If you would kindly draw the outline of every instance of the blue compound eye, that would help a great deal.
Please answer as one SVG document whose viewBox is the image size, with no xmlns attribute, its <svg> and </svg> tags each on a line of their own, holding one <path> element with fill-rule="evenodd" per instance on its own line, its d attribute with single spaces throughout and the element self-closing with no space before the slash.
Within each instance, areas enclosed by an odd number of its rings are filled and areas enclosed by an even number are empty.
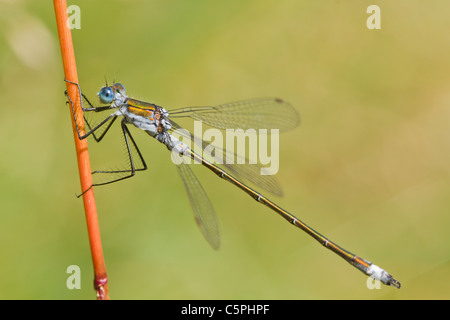
<svg viewBox="0 0 450 320">
<path fill-rule="evenodd" d="M 113 90 L 109 87 L 103 87 L 98 94 L 99 98 L 102 103 L 107 104 L 111 103 L 113 101 L 114 95 Z"/>
<path fill-rule="evenodd" d="M 114 84 L 113 86 L 117 92 L 118 92 L 122 95 L 125 95 L 126 89 L 125 91 L 125 87 L 122 84 L 118 83 Z"/>
</svg>

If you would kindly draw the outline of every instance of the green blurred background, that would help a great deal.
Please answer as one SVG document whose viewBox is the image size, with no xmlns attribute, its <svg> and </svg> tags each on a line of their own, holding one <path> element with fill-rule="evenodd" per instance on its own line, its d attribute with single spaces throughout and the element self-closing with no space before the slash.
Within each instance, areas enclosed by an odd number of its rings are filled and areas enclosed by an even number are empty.
<svg viewBox="0 0 450 320">
<path fill-rule="evenodd" d="M 281 136 L 279 178 L 286 196 L 274 200 L 338 244 L 386 269 L 404 285 L 401 290 L 384 286 L 379 291 L 366 288 L 366 277 L 287 222 L 205 169 L 194 168 L 214 204 L 221 226 L 222 246 L 218 252 L 211 249 L 195 225 L 185 192 L 165 147 L 134 130 L 150 170 L 127 181 L 95 189 L 112 299 L 450 299 L 449 225 L 450 191 L 450 58 L 450 2 L 409 0 L 387 1 L 172 1 L 69 1 L 81 8 L 81 30 L 72 30 L 80 82 L 85 94 L 93 98 L 106 79 L 124 82 L 130 95 L 168 107 L 213 104 L 264 96 L 280 96 L 294 105 L 302 117 L 301 127 Z M 69 111 L 65 103 L 65 85 L 52 1 L 0 1 L 0 151 L 0 299 L 94 299 L 92 267 L 82 201 L 75 196 L 80 190 Z M 94 163 L 115 162 L 109 150 L 123 151 L 123 142 L 107 138 L 101 145 L 90 143 Z M 366 8 L 373 3 L 381 7 L 381 30 L 368 30 Z M 81 266 L 81 290 L 67 290 L 68 265 Z"/>
</svg>

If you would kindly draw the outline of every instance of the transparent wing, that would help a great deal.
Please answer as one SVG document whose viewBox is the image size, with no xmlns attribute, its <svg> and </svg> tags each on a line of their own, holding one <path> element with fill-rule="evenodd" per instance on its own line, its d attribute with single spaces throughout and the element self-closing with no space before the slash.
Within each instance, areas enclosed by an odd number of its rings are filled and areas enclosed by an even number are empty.
<svg viewBox="0 0 450 320">
<path fill-rule="evenodd" d="M 184 163 L 177 165 L 177 170 L 183 182 L 189 198 L 193 211 L 195 220 L 205 238 L 214 249 L 218 249 L 220 245 L 220 238 L 217 221 L 213 207 L 206 193 L 198 180 L 188 165 Z"/>
<path fill-rule="evenodd" d="M 189 117 L 203 122 L 211 126 L 222 129 L 232 129 L 239 128 L 244 130 L 251 129 L 279 129 L 281 132 L 293 129 L 298 126 L 300 119 L 296 110 L 288 103 L 283 100 L 276 98 L 258 98 L 224 104 L 212 107 L 191 107 L 169 110 L 170 118 Z"/>
</svg>

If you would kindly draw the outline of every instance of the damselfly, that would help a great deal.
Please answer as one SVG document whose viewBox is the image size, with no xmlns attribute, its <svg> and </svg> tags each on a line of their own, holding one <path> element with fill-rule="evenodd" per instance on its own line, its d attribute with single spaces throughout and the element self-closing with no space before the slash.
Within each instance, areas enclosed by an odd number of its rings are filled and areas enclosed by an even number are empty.
<svg viewBox="0 0 450 320">
<path fill-rule="evenodd" d="M 241 181 L 247 180 L 272 193 L 279 193 L 274 179 L 267 175 L 261 175 L 250 165 L 230 165 L 225 162 L 220 167 L 193 150 L 174 135 L 174 131 L 183 132 L 182 136 L 200 145 L 203 150 L 207 147 L 207 143 L 183 129 L 172 119 L 186 117 L 201 121 L 210 126 L 224 129 L 241 128 L 289 130 L 295 128 L 299 122 L 298 114 L 293 107 L 283 100 L 275 98 L 267 98 L 248 100 L 209 107 L 192 107 L 175 109 L 169 112 L 163 107 L 131 98 L 126 95 L 125 87 L 118 83 L 104 87 L 99 91 L 98 96 L 103 106 L 94 106 L 81 91 L 79 84 L 65 80 L 77 86 L 83 112 L 91 112 L 112 111 L 107 117 L 95 125 L 91 126 L 83 113 L 87 131 L 81 135 L 73 102 L 69 97 L 79 139 L 84 139 L 92 135 L 97 142 L 101 141 L 117 118 L 121 117 L 121 127 L 128 155 L 130 168 L 123 170 L 113 170 L 93 171 L 97 175 L 106 174 L 116 176 L 108 181 L 92 184 L 96 186 L 114 182 L 134 176 L 136 172 L 146 170 L 147 165 L 128 127 L 129 123 L 143 130 L 163 144 L 171 151 L 181 157 L 188 158 L 200 163 L 223 179 L 231 183 L 248 194 L 258 202 L 268 207 L 292 224 L 305 232 L 324 246 L 367 275 L 385 284 L 400 288 L 400 283 L 384 270 L 368 261 L 353 254 L 329 240 L 293 215 Z M 203 235 L 213 248 L 219 248 L 220 238 L 214 210 L 203 188 L 187 163 L 182 162 L 176 166 L 183 182 L 193 209 L 195 219 Z M 83 107 L 83 100 L 88 103 L 89 107 Z M 225 149 L 224 153 L 226 158 L 227 153 Z"/>
</svg>

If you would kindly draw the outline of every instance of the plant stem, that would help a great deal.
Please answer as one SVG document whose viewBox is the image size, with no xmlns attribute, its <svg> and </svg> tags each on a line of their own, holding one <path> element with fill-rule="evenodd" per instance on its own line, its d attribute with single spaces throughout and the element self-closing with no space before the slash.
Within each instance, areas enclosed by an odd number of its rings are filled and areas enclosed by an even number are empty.
<svg viewBox="0 0 450 320">
<path fill-rule="evenodd" d="M 92 186 L 92 180 L 88 149 L 86 140 L 79 140 L 74 119 L 71 108 L 69 105 L 70 117 L 72 122 L 78 166 L 82 191 L 90 189 L 83 194 L 83 200 L 91 252 L 93 261 L 94 273 L 94 287 L 97 293 L 97 299 L 102 300 L 108 300 L 109 296 L 107 275 L 102 248 L 97 212 L 94 194 Z M 67 5 L 66 0 L 53 0 L 61 50 L 65 77 L 66 80 L 77 83 L 78 81 L 75 57 L 70 29 L 67 24 L 68 18 Z M 76 85 L 66 82 L 67 90 L 69 97 L 73 101 L 76 115 L 82 113 L 79 96 Z M 82 135 L 84 131 L 84 124 L 83 117 L 81 116 L 76 118 Z"/>
</svg>

